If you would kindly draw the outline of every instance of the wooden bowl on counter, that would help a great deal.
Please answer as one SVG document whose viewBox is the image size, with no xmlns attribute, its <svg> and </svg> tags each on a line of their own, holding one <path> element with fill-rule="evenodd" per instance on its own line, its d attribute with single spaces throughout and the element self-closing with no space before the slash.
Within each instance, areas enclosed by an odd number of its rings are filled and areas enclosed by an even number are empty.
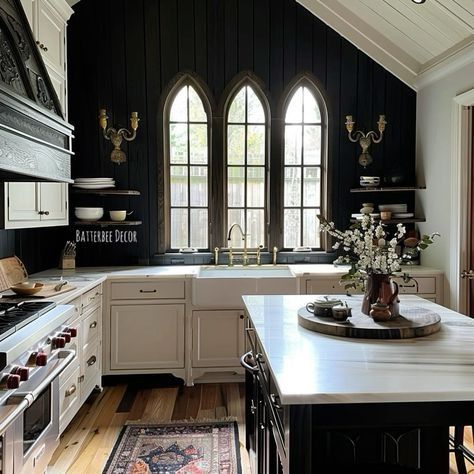
<svg viewBox="0 0 474 474">
<path fill-rule="evenodd" d="M 43 283 L 36 282 L 32 284 L 33 283 L 27 282 L 22 282 L 24 283 L 19 283 L 10 287 L 11 290 L 17 294 L 23 296 L 30 296 L 35 294 L 42 290 L 44 286 Z"/>
</svg>

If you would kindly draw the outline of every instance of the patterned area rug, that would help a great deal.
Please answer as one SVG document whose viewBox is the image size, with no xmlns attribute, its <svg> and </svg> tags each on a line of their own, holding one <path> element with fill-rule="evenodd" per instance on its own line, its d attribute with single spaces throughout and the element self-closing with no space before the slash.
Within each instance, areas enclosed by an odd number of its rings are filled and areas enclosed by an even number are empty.
<svg viewBox="0 0 474 474">
<path fill-rule="evenodd" d="M 124 426 L 104 469 L 103 474 L 146 474 L 150 473 L 171 474 L 242 474 L 238 437 L 238 428 L 236 422 L 197 422 L 195 423 L 155 424 L 147 423 L 131 423 Z"/>
</svg>

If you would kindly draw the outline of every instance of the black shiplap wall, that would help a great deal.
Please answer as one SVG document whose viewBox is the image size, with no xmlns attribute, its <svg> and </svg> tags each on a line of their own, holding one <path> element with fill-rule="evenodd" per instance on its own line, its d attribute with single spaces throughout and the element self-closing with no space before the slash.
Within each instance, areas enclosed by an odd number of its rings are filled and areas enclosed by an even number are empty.
<svg viewBox="0 0 474 474">
<path fill-rule="evenodd" d="M 363 198 L 349 193 L 349 188 L 357 185 L 360 174 L 388 176 L 402 174 L 408 184 L 413 184 L 415 165 L 415 92 L 369 58 L 293 0 L 82 0 L 76 6 L 68 27 L 70 121 L 76 126 L 74 176 L 114 176 L 122 188 L 140 189 L 140 198 L 88 198 L 88 205 L 103 204 L 107 208 L 131 208 L 145 224 L 138 228 L 139 245 L 79 245 L 80 264 L 124 264 L 147 260 L 158 249 L 158 178 L 163 159 L 158 128 L 161 93 L 178 72 L 193 71 L 208 85 L 216 105 L 222 100 L 222 94 L 229 81 L 242 71 L 251 71 L 265 83 L 273 117 L 279 116 L 278 104 L 286 87 L 296 75 L 306 71 L 311 72 L 323 86 L 329 109 L 329 161 L 331 169 L 332 217 L 340 227 L 346 225 L 350 214 L 358 209 Z M 110 144 L 102 138 L 96 121 L 99 107 L 106 107 L 113 125 L 128 126 L 129 112 L 137 110 L 141 119 L 136 141 L 124 147 L 129 162 L 118 167 L 109 161 Z M 365 171 L 357 163 L 360 147 L 349 142 L 344 124 L 346 114 L 355 116 L 357 128 L 365 131 L 375 129 L 379 113 L 385 113 L 389 123 L 382 143 L 372 147 L 373 164 Z M 281 152 L 280 134 L 272 133 L 271 156 Z M 412 196 L 392 194 L 389 198 L 398 202 L 402 199 L 413 205 Z M 212 159 L 223 159 L 217 153 Z"/>
</svg>

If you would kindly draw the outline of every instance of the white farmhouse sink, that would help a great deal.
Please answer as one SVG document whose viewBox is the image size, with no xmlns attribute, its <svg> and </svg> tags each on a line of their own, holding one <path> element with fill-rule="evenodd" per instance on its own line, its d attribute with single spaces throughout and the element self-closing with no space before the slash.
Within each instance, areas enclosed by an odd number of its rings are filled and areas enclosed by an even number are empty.
<svg viewBox="0 0 474 474">
<path fill-rule="evenodd" d="M 235 266 L 231 267 L 223 266 L 217 266 L 201 267 L 196 278 L 250 278 L 273 277 L 293 277 L 293 274 L 288 266 L 281 265 L 277 266 Z"/>
<path fill-rule="evenodd" d="M 298 280 L 287 266 L 244 266 L 227 267 L 223 266 L 201 267 L 192 284 L 192 305 L 210 308 L 243 308 L 242 295 L 263 294 L 298 294 Z"/>
</svg>

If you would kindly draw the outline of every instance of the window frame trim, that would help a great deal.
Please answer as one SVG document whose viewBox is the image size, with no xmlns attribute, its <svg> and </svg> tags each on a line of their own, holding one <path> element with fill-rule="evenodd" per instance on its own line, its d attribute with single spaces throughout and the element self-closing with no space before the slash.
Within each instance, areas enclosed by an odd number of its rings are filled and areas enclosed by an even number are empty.
<svg viewBox="0 0 474 474">
<path fill-rule="evenodd" d="M 281 204 L 279 212 L 280 226 L 280 235 L 279 246 L 280 250 L 291 253 L 292 249 L 283 247 L 284 241 L 284 181 L 285 159 L 285 136 L 286 126 L 292 124 L 286 124 L 285 118 L 288 107 L 296 91 L 300 87 L 307 87 L 313 95 L 319 107 L 321 118 L 321 164 L 319 165 L 321 172 L 321 182 L 320 211 L 329 221 L 332 217 L 329 214 L 331 208 L 330 203 L 330 195 L 331 191 L 330 184 L 331 180 L 330 177 L 331 169 L 329 165 L 329 103 L 323 84 L 315 77 L 311 73 L 305 72 L 295 76 L 282 93 L 279 109 L 281 128 L 280 132 L 281 136 L 280 144 L 281 148 L 280 160 L 280 200 Z M 312 249 L 312 252 L 327 252 L 331 250 L 330 243 L 327 233 L 321 233 L 320 239 L 321 247 Z M 299 167 L 304 168 L 303 161 Z M 303 209 L 305 206 L 301 206 L 296 209 Z"/>
<path fill-rule="evenodd" d="M 263 109 L 265 118 L 264 124 L 260 124 L 265 126 L 265 162 L 264 166 L 265 174 L 264 204 L 263 208 L 264 212 L 264 238 L 267 242 L 261 242 L 265 249 L 270 249 L 270 208 L 271 202 L 270 198 L 272 185 L 270 171 L 271 131 L 271 124 L 272 118 L 270 102 L 268 98 L 264 84 L 259 78 L 249 71 L 245 71 L 230 81 L 223 94 L 224 99 L 220 107 L 222 114 L 222 138 L 223 142 L 222 173 L 221 182 L 223 194 L 222 223 L 220 233 L 218 229 L 217 231 L 220 235 L 220 239 L 216 234 L 216 242 L 220 242 L 221 246 L 227 247 L 227 233 L 229 228 L 232 223 L 228 223 L 228 195 L 227 191 L 228 163 L 227 159 L 228 145 L 228 115 L 233 101 L 242 88 L 246 86 L 250 86 L 257 97 L 260 101 Z M 248 127 L 250 122 L 246 122 L 243 126 Z M 243 166 L 247 168 L 246 162 Z"/>
<path fill-rule="evenodd" d="M 191 86 L 198 95 L 202 102 L 204 110 L 207 116 L 208 185 L 208 203 L 207 207 L 208 213 L 208 248 L 204 249 L 198 249 L 199 252 L 210 252 L 212 247 L 212 226 L 214 207 L 212 201 L 212 171 L 213 167 L 212 158 L 212 143 L 213 103 L 212 96 L 206 84 L 196 74 L 188 73 L 180 73 L 172 79 L 163 94 L 164 99 L 161 109 L 162 113 L 163 159 L 163 208 L 158 221 L 158 253 L 174 253 L 179 249 L 171 248 L 171 223 L 170 156 L 170 118 L 171 108 L 176 97 L 180 90 L 186 86 Z M 184 166 L 191 167 L 190 162 Z M 190 124 L 188 116 L 187 127 Z M 158 209 L 160 209 L 160 204 L 158 201 Z M 189 154 L 189 142 L 188 144 L 188 156 Z M 192 209 L 188 205 L 187 210 Z M 190 195 L 187 200 L 190 202 Z M 188 232 L 190 235 L 190 228 Z"/>
</svg>

